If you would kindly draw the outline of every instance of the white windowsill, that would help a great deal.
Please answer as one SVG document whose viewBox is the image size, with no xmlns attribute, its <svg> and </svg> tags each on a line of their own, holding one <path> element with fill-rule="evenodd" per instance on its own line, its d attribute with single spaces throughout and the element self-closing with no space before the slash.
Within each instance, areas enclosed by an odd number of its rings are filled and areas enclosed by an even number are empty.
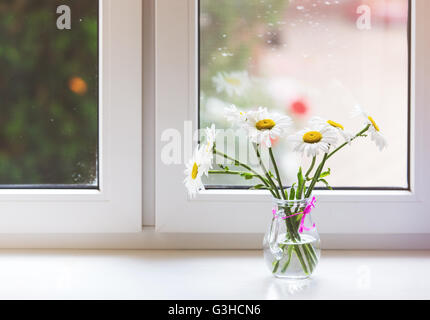
<svg viewBox="0 0 430 320">
<path fill-rule="evenodd" d="M 312 281 L 304 282 L 302 287 L 272 278 L 266 269 L 260 251 L 15 251 L 2 250 L 0 254 L 0 263 L 2 270 L 0 277 L 0 299 L 337 299 L 430 299 L 429 287 L 430 251 L 408 252 L 396 251 L 325 251 L 320 266 Z"/>
</svg>

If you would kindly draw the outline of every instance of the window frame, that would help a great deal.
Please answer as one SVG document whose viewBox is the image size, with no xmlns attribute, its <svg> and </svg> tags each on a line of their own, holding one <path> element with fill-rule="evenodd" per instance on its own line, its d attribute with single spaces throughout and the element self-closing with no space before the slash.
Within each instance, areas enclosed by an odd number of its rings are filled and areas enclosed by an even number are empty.
<svg viewBox="0 0 430 320">
<path fill-rule="evenodd" d="M 103 233 L 138 232 L 142 230 L 141 197 L 141 156 L 142 72 L 142 2 L 138 0 L 99 0 L 99 19 L 99 173 L 99 189 L 77 189 L 72 186 L 68 189 L 60 188 L 36 189 L 0 189 L 0 233 L 36 234 L 41 233 Z"/>
<path fill-rule="evenodd" d="M 186 144 L 193 139 L 183 122 L 192 120 L 192 130 L 197 130 L 198 110 L 198 65 L 198 29 L 197 25 L 198 9 L 197 0 L 178 0 L 174 2 L 167 0 L 156 0 L 156 7 L 156 137 L 156 228 L 157 232 L 206 233 L 264 233 L 271 207 L 270 197 L 267 191 L 227 190 L 205 190 L 195 199 L 188 199 L 183 184 L 183 166 L 163 164 L 159 156 L 164 145 L 160 138 L 164 130 L 174 128 L 183 132 L 184 160 L 190 157 L 194 146 Z M 318 207 L 315 211 L 315 216 L 320 232 L 324 234 L 430 234 L 430 217 L 427 213 L 426 206 L 430 205 L 430 201 L 426 195 L 428 188 L 426 182 L 430 177 L 430 172 L 425 165 L 430 159 L 430 152 L 425 147 L 425 133 L 429 130 L 425 125 L 425 120 L 430 120 L 430 113 L 425 106 L 426 101 L 430 101 L 430 90 L 426 90 L 426 83 L 429 79 L 430 69 L 426 57 L 430 55 L 430 46 L 426 41 L 426 30 L 430 29 L 430 23 L 426 17 L 430 12 L 430 2 L 421 0 L 411 0 L 411 6 L 410 131 L 410 190 L 343 190 L 329 191 L 319 190 L 314 193 L 318 198 Z M 171 108 L 174 100 L 175 107 Z"/>
</svg>

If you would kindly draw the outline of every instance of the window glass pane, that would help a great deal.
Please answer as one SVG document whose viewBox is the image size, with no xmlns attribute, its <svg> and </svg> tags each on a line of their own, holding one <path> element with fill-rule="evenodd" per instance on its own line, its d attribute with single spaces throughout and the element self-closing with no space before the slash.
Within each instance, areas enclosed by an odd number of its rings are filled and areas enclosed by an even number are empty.
<svg viewBox="0 0 430 320">
<path fill-rule="evenodd" d="M 348 130 L 356 134 L 363 126 L 360 120 L 351 118 L 351 112 L 357 104 L 369 111 L 377 122 L 389 143 L 389 147 L 381 153 L 369 139 L 358 141 L 347 150 L 333 157 L 328 165 L 333 170 L 328 182 L 334 187 L 399 188 L 408 188 L 408 145 L 409 91 L 408 0 L 228 0 L 200 0 L 200 127 L 204 128 L 214 122 L 219 128 L 229 128 L 230 124 L 223 118 L 223 109 L 232 104 L 245 111 L 263 106 L 277 112 L 286 114 L 293 118 L 297 130 L 305 128 L 308 120 L 317 115 L 340 123 Z M 275 152 L 284 173 L 284 180 L 294 181 L 301 158 L 292 152 L 287 141 L 275 141 Z M 207 181 L 208 186 L 250 185 L 246 181 L 238 182 L 236 177 L 214 176 Z"/>
<path fill-rule="evenodd" d="M 94 188 L 98 186 L 97 162 L 98 148 L 98 0 L 0 0 L 0 182 L 0 186 L 5 187 L 35 186 L 54 187 L 68 186 Z"/>
</svg>

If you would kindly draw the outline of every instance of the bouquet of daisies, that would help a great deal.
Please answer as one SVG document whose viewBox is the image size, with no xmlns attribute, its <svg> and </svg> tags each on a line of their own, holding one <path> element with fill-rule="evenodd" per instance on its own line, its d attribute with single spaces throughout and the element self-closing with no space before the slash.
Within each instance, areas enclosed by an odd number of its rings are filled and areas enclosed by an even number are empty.
<svg viewBox="0 0 430 320">
<path fill-rule="evenodd" d="M 361 117 L 365 125 L 357 134 L 348 133 L 341 124 L 331 120 L 315 117 L 309 121 L 308 127 L 294 134 L 289 135 L 294 122 L 287 116 L 269 112 L 266 108 L 261 107 L 253 111 L 245 112 L 238 110 L 235 106 L 225 109 L 225 117 L 233 126 L 244 129 L 250 142 L 253 146 L 259 166 L 255 167 L 217 149 L 216 144 L 217 131 L 214 124 L 205 130 L 203 142 L 196 148 L 192 158 L 187 165 L 185 183 L 189 193 L 190 197 L 195 197 L 198 192 L 205 189 L 202 178 L 209 175 L 233 175 L 256 182 L 252 189 L 267 190 L 273 197 L 277 206 L 274 212 L 274 220 L 278 217 L 280 211 L 285 222 L 284 244 L 276 247 L 272 264 L 273 273 L 285 272 L 291 264 L 293 252 L 296 256 L 305 275 L 311 274 L 319 259 L 314 247 L 308 244 L 300 245 L 288 245 L 302 242 L 303 223 L 301 223 L 303 217 L 313 204 L 308 203 L 313 191 L 319 182 L 331 189 L 326 179 L 330 174 L 330 169 L 326 169 L 329 160 L 339 152 L 359 138 L 370 137 L 381 150 L 385 148 L 387 143 L 376 122 L 368 113 L 357 105 L 352 115 Z M 312 159 L 309 166 L 306 170 L 300 167 L 297 176 L 297 181 L 283 181 L 272 148 L 272 142 L 286 137 L 293 146 L 294 151 Z M 214 163 L 215 155 L 231 162 L 238 170 L 232 170 L 229 166 L 218 165 L 220 169 L 214 170 Z M 270 164 L 265 163 L 262 158 L 262 151 L 268 152 Z M 284 264 L 281 269 L 281 259 L 275 255 L 277 251 L 285 260 Z"/>
<path fill-rule="evenodd" d="M 326 182 L 321 176 L 329 159 L 357 139 L 361 137 L 370 137 L 382 151 L 386 146 L 387 142 L 375 120 L 365 111 L 357 105 L 352 115 L 362 117 L 364 121 L 364 127 L 361 131 L 354 135 L 346 131 L 344 127 L 339 123 L 317 117 L 310 119 L 308 127 L 292 135 L 288 135 L 293 124 L 291 118 L 287 116 L 269 112 L 266 108 L 261 107 L 255 111 L 244 112 L 239 110 L 235 106 L 225 109 L 225 117 L 232 125 L 246 130 L 250 142 L 254 145 L 257 158 L 261 159 L 260 149 L 267 147 L 274 173 L 261 160 L 259 172 L 249 165 L 240 161 L 216 148 L 216 139 L 217 131 L 214 125 L 205 129 L 204 142 L 197 146 L 185 171 L 186 177 L 184 181 L 189 193 L 190 197 L 195 197 L 198 192 L 205 189 L 202 178 L 211 174 L 217 174 L 236 175 L 248 178 L 252 178 L 259 182 L 255 186 L 262 185 L 277 199 L 287 199 L 285 190 L 272 149 L 272 141 L 286 137 L 294 146 L 295 151 L 312 158 L 312 162 L 305 175 L 306 180 L 303 186 L 307 196 L 311 195 L 318 182 Z M 226 166 L 224 170 L 212 170 L 215 154 L 229 161 L 242 170 L 238 171 L 231 171 Z M 340 137 L 344 141 L 338 146 Z M 312 175 L 314 169 L 316 173 Z"/>
</svg>

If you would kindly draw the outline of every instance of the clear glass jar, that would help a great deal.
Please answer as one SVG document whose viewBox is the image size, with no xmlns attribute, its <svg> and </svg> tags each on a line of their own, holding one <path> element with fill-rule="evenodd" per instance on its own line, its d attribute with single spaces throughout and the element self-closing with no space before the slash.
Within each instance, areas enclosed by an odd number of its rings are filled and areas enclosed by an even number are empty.
<svg viewBox="0 0 430 320">
<path fill-rule="evenodd" d="M 305 279 L 310 277 L 314 272 L 318 264 L 321 255 L 320 244 L 320 238 L 316 227 L 312 221 L 311 212 L 315 204 L 315 198 L 310 199 L 298 200 L 287 200 L 273 199 L 274 205 L 270 225 L 264 239 L 263 245 L 265 261 L 272 274 L 276 277 L 290 279 Z"/>
</svg>

